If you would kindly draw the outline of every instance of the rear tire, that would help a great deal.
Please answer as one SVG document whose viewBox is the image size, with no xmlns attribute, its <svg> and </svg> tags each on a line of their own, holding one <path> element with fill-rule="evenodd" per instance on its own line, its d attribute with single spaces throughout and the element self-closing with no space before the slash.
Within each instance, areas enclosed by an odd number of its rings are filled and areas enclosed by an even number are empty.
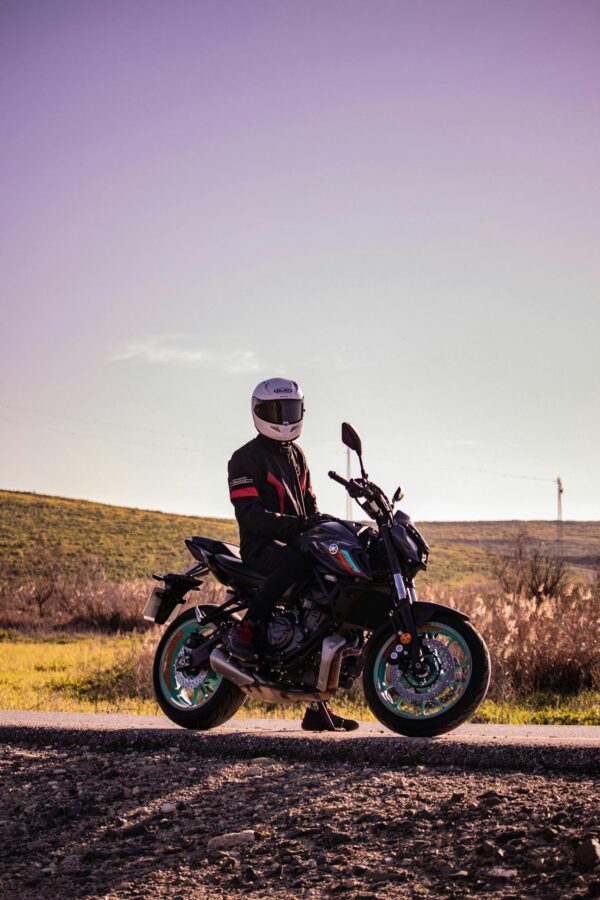
<svg viewBox="0 0 600 900">
<path fill-rule="evenodd" d="M 379 721 L 396 733 L 414 737 L 429 737 L 442 734 L 455 729 L 473 715 L 485 698 L 490 681 L 490 660 L 486 644 L 474 627 L 453 612 L 435 612 L 431 622 L 419 628 L 419 634 L 430 634 L 432 643 L 438 640 L 438 652 L 430 655 L 436 666 L 442 661 L 453 660 L 445 671 L 441 665 L 437 679 L 431 678 L 430 693 L 435 693 L 437 683 L 447 680 L 448 686 L 436 696 L 423 701 L 410 680 L 391 657 L 397 640 L 391 622 L 374 634 L 367 647 L 363 677 L 363 690 L 368 706 Z M 412 690 L 419 699 L 412 701 L 404 698 Z M 447 643 L 448 655 L 439 645 Z M 452 673 L 447 675 L 451 665 Z"/>
<path fill-rule="evenodd" d="M 176 618 L 166 629 L 156 650 L 153 668 L 153 685 L 158 704 L 167 717 L 177 725 L 194 730 L 206 730 L 218 727 L 233 716 L 244 703 L 245 695 L 238 687 L 210 669 L 203 670 L 207 674 L 184 673 L 183 678 L 187 679 L 192 687 L 186 687 L 174 667 L 175 660 L 186 642 L 192 634 L 205 632 L 209 635 L 211 626 L 203 626 L 197 621 L 194 609 L 189 609 Z M 205 606 L 200 609 L 211 610 L 211 606 Z M 192 686 L 202 678 L 197 687 Z"/>
</svg>

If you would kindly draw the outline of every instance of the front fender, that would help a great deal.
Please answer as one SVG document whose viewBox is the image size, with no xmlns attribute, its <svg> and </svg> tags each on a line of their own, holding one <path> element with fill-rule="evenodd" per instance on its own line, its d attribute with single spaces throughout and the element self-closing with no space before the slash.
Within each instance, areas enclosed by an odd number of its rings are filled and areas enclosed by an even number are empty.
<svg viewBox="0 0 600 900">
<path fill-rule="evenodd" d="M 413 613 L 417 627 L 424 625 L 435 616 L 436 612 L 450 612 L 465 621 L 470 621 L 470 617 L 466 614 L 454 608 L 449 607 L 445 605 L 431 602 L 422 601 L 418 601 L 412 605 Z"/>
<path fill-rule="evenodd" d="M 465 621 L 470 621 L 469 616 L 459 610 L 437 603 L 422 601 L 418 601 L 410 606 L 415 619 L 416 627 L 418 628 L 435 618 L 435 613 L 450 613 Z M 374 632 L 369 639 L 367 646 L 376 642 L 382 633 L 389 630 L 392 624 L 388 617 Z"/>
</svg>

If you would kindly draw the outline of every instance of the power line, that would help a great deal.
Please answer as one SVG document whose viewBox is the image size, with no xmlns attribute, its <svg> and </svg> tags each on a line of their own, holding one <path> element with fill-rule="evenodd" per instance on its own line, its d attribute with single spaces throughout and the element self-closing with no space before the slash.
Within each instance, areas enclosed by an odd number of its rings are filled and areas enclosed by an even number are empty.
<svg viewBox="0 0 600 900">
<path fill-rule="evenodd" d="M 31 408 L 20 407 L 7 404 L 0 404 L 0 409 L 8 409 L 25 413 L 44 416 L 63 421 L 117 429 L 125 431 L 133 431 L 184 438 L 194 437 L 214 441 L 216 436 L 207 434 L 189 434 L 151 428 L 77 417 Z M 476 467 L 449 463 L 440 464 L 429 458 L 425 458 L 437 469 L 454 469 L 478 473 L 493 477 L 515 479 L 557 484 L 558 490 L 558 527 L 557 542 L 562 543 L 562 499 L 563 487 L 560 479 L 503 472 Z M 206 447 L 192 446 L 185 447 L 107 438 L 101 438 L 122 445 L 157 449 L 166 451 L 200 453 L 205 451 Z M 42 428 L 61 432 L 60 428 L 52 428 L 50 424 L 20 421 L 0 416 L 0 420 L 21 427 Z M 390 451 L 374 450 L 372 456 L 385 456 L 399 461 L 398 455 Z M 95 436 L 69 429 L 70 436 L 88 438 Z M 338 446 L 336 442 L 317 440 L 313 444 L 323 446 Z M 219 434 L 220 439 L 224 436 Z"/>
<path fill-rule="evenodd" d="M 535 481 L 556 483 L 556 479 L 545 477 L 525 475 L 513 473 L 501 472 L 494 470 L 490 470 L 479 467 L 448 463 L 439 463 L 430 457 L 423 457 L 421 458 L 432 464 L 436 469 L 446 469 L 450 468 L 490 475 L 495 477 L 512 478 Z M 380 457 L 384 456 L 390 459 L 400 461 L 398 455 L 392 451 L 380 450 L 375 449 L 369 456 Z M 321 442 L 325 444 L 330 442 Z"/>
<path fill-rule="evenodd" d="M 203 452 L 205 448 L 195 447 L 178 447 L 148 442 L 125 440 L 118 438 L 102 437 L 102 441 L 117 444 L 120 446 L 130 446 L 159 449 L 166 451 L 173 451 L 192 452 L 196 454 Z M 6 417 L 0 416 L 0 421 L 27 428 L 39 428 L 69 435 L 75 437 L 81 437 L 87 439 L 97 439 L 95 435 L 82 433 L 77 431 L 61 429 L 48 424 L 31 422 L 22 422 L 12 419 Z"/>
<path fill-rule="evenodd" d="M 45 412 L 45 411 L 0 404 L 0 409 L 12 409 L 27 413 L 39 414 L 69 422 L 136 431 L 186 438 L 193 437 L 205 440 L 216 440 L 215 436 L 211 434 L 189 434 L 163 430 L 147 428 L 143 426 L 131 426 Z M 533 481 L 556 483 L 556 478 L 551 478 L 502 472 L 475 467 L 448 463 L 440 464 L 430 458 L 425 458 L 437 469 L 456 469 L 504 478 L 510 478 Z M 168 450 L 179 450 L 191 452 L 202 452 L 205 448 L 200 446 L 190 447 L 180 447 L 119 440 L 118 443 L 134 446 L 152 447 Z M 58 431 L 62 430 L 43 423 L 20 421 L 2 416 L 0 420 L 21 427 L 36 427 Z M 371 455 L 376 457 L 384 455 L 392 459 L 399 460 L 398 456 L 392 452 L 375 450 Z M 311 441 L 313 445 L 338 447 L 336 441 Z M 73 436 L 88 438 L 95 436 L 69 429 L 67 433 Z M 224 436 L 220 434 L 219 439 Z"/>
<path fill-rule="evenodd" d="M 556 479 L 544 477 L 524 475 L 513 473 L 500 472 L 476 467 L 466 466 L 451 464 L 438 465 L 438 468 L 446 469 L 448 468 L 461 469 L 467 471 L 478 472 L 483 474 L 490 475 L 497 477 L 518 479 L 532 481 L 556 483 Z"/>
<path fill-rule="evenodd" d="M 122 430 L 133 431 L 142 431 L 142 432 L 187 438 L 207 438 L 212 436 L 207 434 L 195 433 L 194 434 L 177 432 L 170 430 L 151 428 L 144 426 L 128 425 L 100 420 L 66 415 L 39 409 L 22 407 L 6 404 L 0 404 L 0 408 L 22 413 L 39 415 L 64 421 Z M 32 424 L 30 423 L 14 423 L 17 424 Z"/>
<path fill-rule="evenodd" d="M 138 431 L 184 438 L 197 438 L 214 440 L 215 436 L 211 434 L 175 432 L 171 429 L 167 430 L 110 422 L 102 420 L 71 416 L 43 410 L 0 403 L 0 409 L 6 409 L 26 413 L 44 416 L 65 421 L 130 431 Z M 481 473 L 498 477 L 557 483 L 556 479 L 536 476 L 532 476 L 488 470 L 478 467 L 449 464 L 439 464 L 428 458 L 438 469 L 452 468 Z M 379 450 L 374 450 L 371 456 L 386 456 L 392 459 L 398 460 L 399 456 L 391 451 Z M 313 440 L 312 445 L 338 447 L 337 441 Z M 37 423 L 27 423 L 4 419 L 14 424 L 25 426 L 32 426 Z M 166 447 L 163 449 L 187 449 L 199 452 L 201 447 L 185 448 L 170 448 Z M 76 436 L 88 436 L 72 430 L 70 433 Z M 224 436 L 219 433 L 219 439 Z M 145 443 L 143 446 L 152 446 Z"/>
</svg>

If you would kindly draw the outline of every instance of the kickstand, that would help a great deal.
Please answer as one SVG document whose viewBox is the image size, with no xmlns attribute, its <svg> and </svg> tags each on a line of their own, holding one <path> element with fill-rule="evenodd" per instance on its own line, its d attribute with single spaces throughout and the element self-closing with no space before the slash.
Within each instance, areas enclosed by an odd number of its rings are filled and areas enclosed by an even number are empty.
<svg viewBox="0 0 600 900">
<path fill-rule="evenodd" d="M 337 732 L 342 732 L 346 729 L 336 727 L 333 722 L 327 706 L 324 701 L 316 701 L 317 705 L 322 713 L 328 724 L 327 730 Z"/>
</svg>

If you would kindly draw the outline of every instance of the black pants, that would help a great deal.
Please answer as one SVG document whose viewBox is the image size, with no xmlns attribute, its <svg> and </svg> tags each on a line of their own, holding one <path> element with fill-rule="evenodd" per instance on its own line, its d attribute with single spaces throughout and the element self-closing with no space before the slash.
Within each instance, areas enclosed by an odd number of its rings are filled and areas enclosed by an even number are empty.
<svg viewBox="0 0 600 900">
<path fill-rule="evenodd" d="M 295 549 L 273 542 L 263 546 L 258 553 L 245 554 L 243 558 L 248 565 L 260 572 L 269 576 L 263 586 L 251 600 L 246 617 L 255 622 L 264 622 L 280 598 L 292 584 L 304 578 L 310 571 L 312 567 L 310 557 Z"/>
</svg>

